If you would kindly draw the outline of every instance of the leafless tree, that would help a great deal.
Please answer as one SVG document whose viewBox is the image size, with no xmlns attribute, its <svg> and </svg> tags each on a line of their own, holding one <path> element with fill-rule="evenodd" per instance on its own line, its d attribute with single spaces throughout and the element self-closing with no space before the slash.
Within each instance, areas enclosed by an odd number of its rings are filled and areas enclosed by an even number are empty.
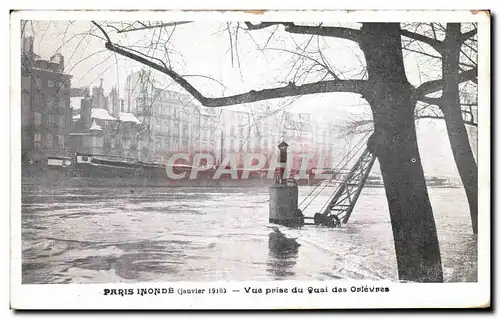
<svg viewBox="0 0 500 319">
<path fill-rule="evenodd" d="M 474 76 L 463 82 L 459 75 L 466 69 L 471 70 L 477 70 L 477 25 L 470 23 L 463 24 L 457 23 L 450 23 L 443 25 L 436 23 L 413 23 L 405 26 L 403 42 L 403 50 L 420 55 L 428 69 L 437 68 L 441 69 L 441 76 L 444 86 L 442 90 L 428 94 L 420 100 L 415 109 L 415 119 L 436 119 L 445 121 L 454 159 L 466 192 L 469 204 L 473 232 L 477 235 L 477 164 L 474 157 L 465 125 L 477 127 L 477 78 Z M 372 129 L 372 123 L 369 117 L 361 119 L 354 119 L 345 125 L 343 134 L 359 134 Z M 428 46 L 430 50 L 423 47 Z"/>
<path fill-rule="evenodd" d="M 364 55 L 367 76 L 345 79 L 326 71 L 329 75 L 323 79 L 300 82 L 288 81 L 287 85 L 274 87 L 221 97 L 207 97 L 198 90 L 184 77 L 175 71 L 167 61 L 113 42 L 104 27 L 94 22 L 106 39 L 105 48 L 141 63 L 167 75 L 202 104 L 207 107 L 219 107 L 279 98 L 331 92 L 346 92 L 360 94 L 369 104 L 372 110 L 374 123 L 374 133 L 368 143 L 370 150 L 378 157 L 386 191 L 393 230 L 400 279 L 416 281 L 438 282 L 443 280 L 439 247 L 432 210 L 427 191 L 417 146 L 414 115 L 416 104 L 419 100 L 428 100 L 428 94 L 442 90 L 445 84 L 443 79 L 427 81 L 414 88 L 407 80 L 404 67 L 401 36 L 419 38 L 419 33 L 403 30 L 398 23 L 363 23 L 360 28 L 337 27 L 318 25 L 301 25 L 289 22 L 264 22 L 257 24 L 245 22 L 246 30 L 253 32 L 269 28 L 280 28 L 276 32 L 292 34 L 298 37 L 339 38 L 353 42 L 358 45 Z M 477 69 L 473 68 L 460 72 L 458 77 L 460 83 L 475 77 Z M 311 62 L 320 67 L 328 66 L 320 57 Z"/>
</svg>

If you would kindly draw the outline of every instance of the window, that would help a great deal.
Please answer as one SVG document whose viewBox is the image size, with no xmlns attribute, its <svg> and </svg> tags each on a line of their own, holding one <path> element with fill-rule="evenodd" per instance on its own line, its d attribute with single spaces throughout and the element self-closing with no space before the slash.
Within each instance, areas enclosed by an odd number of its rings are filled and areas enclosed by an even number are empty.
<svg viewBox="0 0 500 319">
<path fill-rule="evenodd" d="M 35 112 L 34 115 L 34 123 L 37 127 L 38 126 L 42 123 L 42 117 L 41 113 L 37 112 Z"/>
<path fill-rule="evenodd" d="M 130 141 L 129 139 L 125 139 L 122 141 L 123 149 L 128 150 L 130 147 Z"/>
<path fill-rule="evenodd" d="M 46 146 L 48 147 L 52 147 L 53 145 L 53 135 L 51 133 L 47 133 L 46 136 Z"/>
<path fill-rule="evenodd" d="M 161 149 L 162 147 L 162 139 L 158 137 L 156 137 L 155 141 L 155 145 L 156 149 Z"/>
<path fill-rule="evenodd" d="M 42 94 L 37 94 L 37 92 L 33 94 L 35 94 L 35 98 L 34 100 L 36 109 L 37 108 L 39 108 L 43 106 L 43 98 Z"/>
<path fill-rule="evenodd" d="M 174 152 L 179 150 L 179 147 L 178 140 L 173 140 L 172 151 L 174 151 Z"/>
<path fill-rule="evenodd" d="M 178 136 L 179 134 L 179 124 L 177 123 L 175 123 L 173 129 L 172 135 L 174 136 Z"/>
<path fill-rule="evenodd" d="M 52 80 L 48 80 L 47 85 L 49 88 L 53 88 L 55 86 L 55 82 Z"/>
<path fill-rule="evenodd" d="M 22 96 L 22 102 L 23 106 L 29 107 L 31 102 L 31 95 L 28 93 L 23 93 Z"/>
<path fill-rule="evenodd" d="M 51 108 L 57 108 L 59 105 L 59 98 L 57 97 L 48 97 L 46 103 L 46 107 L 50 109 Z"/>
<path fill-rule="evenodd" d="M 34 147 L 36 148 L 40 148 L 41 146 L 41 134 L 39 133 L 35 133 L 34 136 Z"/>
<path fill-rule="evenodd" d="M 59 128 L 64 128 L 65 126 L 65 116 L 63 115 L 61 116 L 59 116 L 58 119 L 58 124 Z"/>
<path fill-rule="evenodd" d="M 65 136 L 61 135 L 59 135 L 58 138 L 58 145 L 60 149 L 64 149 L 65 147 Z"/>
<path fill-rule="evenodd" d="M 51 114 L 48 117 L 48 124 L 51 125 L 55 125 L 57 123 L 57 119 L 55 115 Z"/>
</svg>

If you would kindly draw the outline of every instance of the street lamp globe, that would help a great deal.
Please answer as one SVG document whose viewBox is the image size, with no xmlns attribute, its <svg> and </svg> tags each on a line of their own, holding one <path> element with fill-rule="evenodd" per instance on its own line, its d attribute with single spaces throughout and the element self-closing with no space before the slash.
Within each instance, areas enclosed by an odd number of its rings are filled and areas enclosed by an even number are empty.
<svg viewBox="0 0 500 319">
<path fill-rule="evenodd" d="M 284 141 L 282 141 L 278 146 L 279 149 L 281 153 L 285 153 L 286 152 L 289 145 Z"/>
</svg>

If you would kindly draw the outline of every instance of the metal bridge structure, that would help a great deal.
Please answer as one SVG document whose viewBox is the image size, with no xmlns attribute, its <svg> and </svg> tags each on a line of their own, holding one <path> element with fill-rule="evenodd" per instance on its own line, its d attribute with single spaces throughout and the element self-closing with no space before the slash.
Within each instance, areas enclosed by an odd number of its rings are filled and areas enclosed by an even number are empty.
<svg viewBox="0 0 500 319">
<path fill-rule="evenodd" d="M 321 225 L 331 227 L 338 227 L 348 222 L 357 201 L 365 185 L 377 157 L 371 153 L 366 147 L 361 153 L 347 174 L 334 174 L 330 180 L 326 180 L 323 186 L 319 185 L 300 203 L 302 204 L 312 197 L 302 210 L 303 213 L 319 194 L 325 190 L 328 184 L 336 181 L 338 185 L 327 201 L 318 212 L 315 213 L 314 217 L 304 217 L 305 225 Z M 365 139 L 361 139 L 357 144 L 344 158 L 337 166 L 339 166 L 345 161 L 341 170 L 345 168 L 349 163 L 361 150 Z M 334 171 L 339 169 L 334 167 Z M 342 177 L 339 181 L 338 177 Z"/>
<path fill-rule="evenodd" d="M 346 176 L 325 206 L 321 214 L 323 218 L 321 219 L 329 221 L 333 219 L 340 220 L 343 224 L 347 223 L 364 186 L 375 161 L 376 157 L 366 149 Z"/>
</svg>

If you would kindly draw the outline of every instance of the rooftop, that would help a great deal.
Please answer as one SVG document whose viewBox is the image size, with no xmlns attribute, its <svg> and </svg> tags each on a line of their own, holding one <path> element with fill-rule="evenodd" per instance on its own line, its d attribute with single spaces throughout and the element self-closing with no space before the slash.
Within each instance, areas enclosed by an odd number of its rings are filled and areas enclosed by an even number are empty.
<svg viewBox="0 0 500 319">
<path fill-rule="evenodd" d="M 92 108 L 91 113 L 91 118 L 93 119 L 97 119 L 113 121 L 117 121 L 117 119 L 111 116 L 106 109 L 96 108 Z M 81 116 L 79 114 L 74 116 L 73 115 L 73 120 L 79 120 Z"/>
<path fill-rule="evenodd" d="M 141 121 L 137 119 L 137 117 L 131 113 L 121 112 L 120 112 L 119 116 L 119 120 L 123 122 L 130 122 L 138 124 L 141 124 Z"/>
</svg>

